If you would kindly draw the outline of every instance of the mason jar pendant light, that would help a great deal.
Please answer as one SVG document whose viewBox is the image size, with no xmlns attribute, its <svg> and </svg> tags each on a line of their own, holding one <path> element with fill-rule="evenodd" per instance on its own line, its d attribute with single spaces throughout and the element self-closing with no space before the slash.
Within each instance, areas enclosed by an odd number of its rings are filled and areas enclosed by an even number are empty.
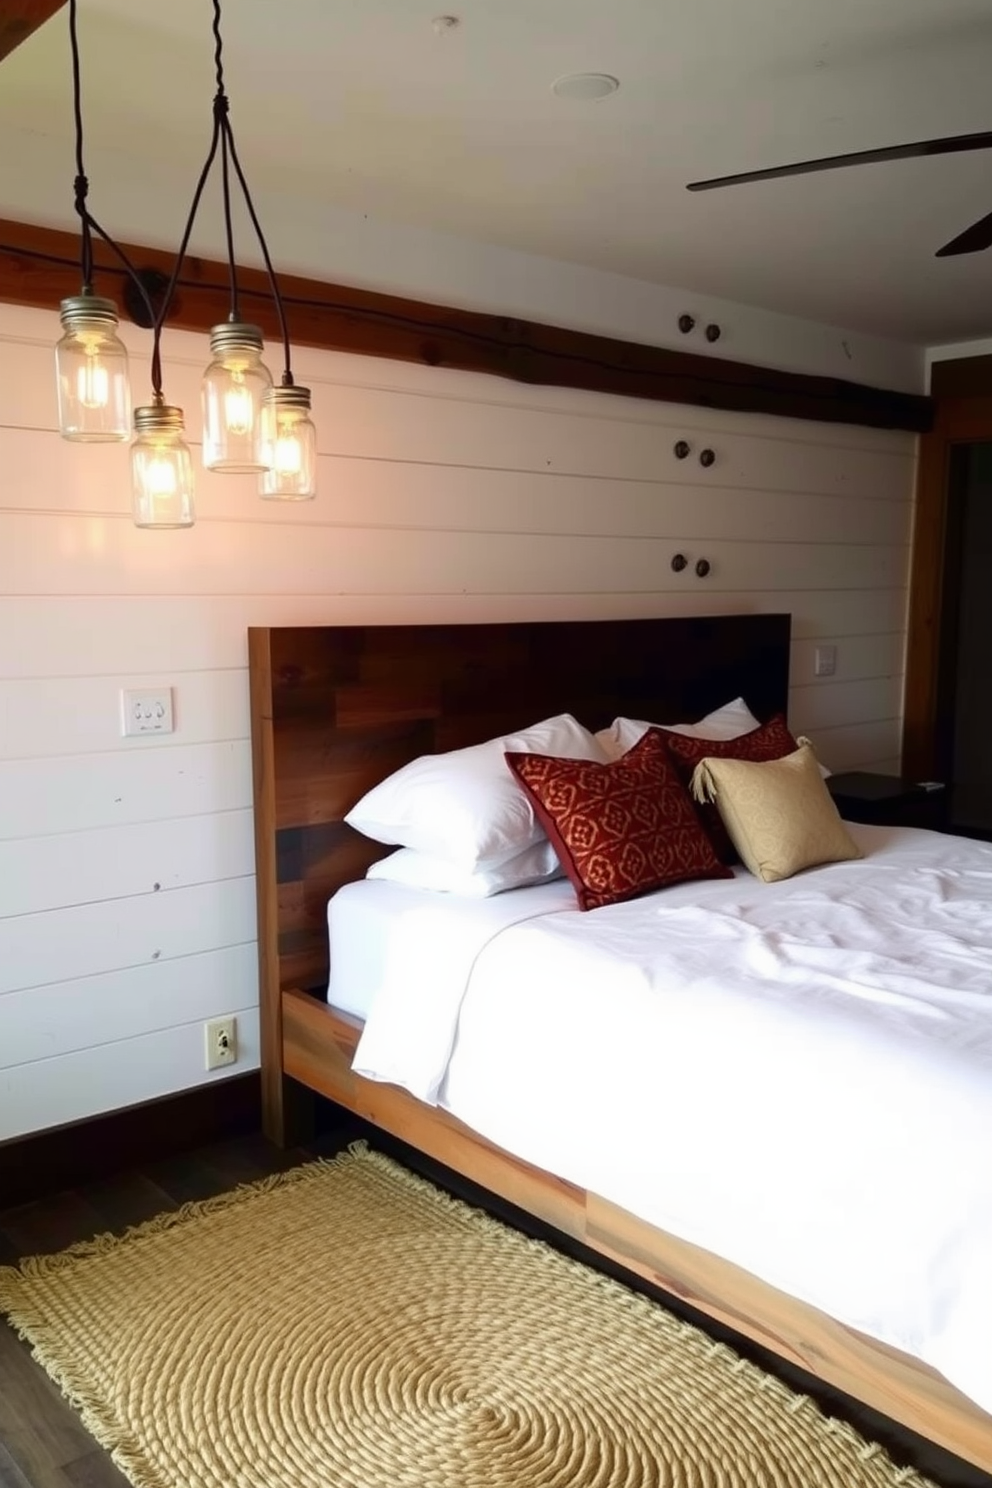
<svg viewBox="0 0 992 1488">
<path fill-rule="evenodd" d="M 104 235 L 87 208 L 88 182 L 84 169 L 79 46 L 77 32 L 77 0 L 70 0 L 69 17 L 75 127 L 76 173 L 74 185 L 75 207 L 81 223 L 81 292 L 61 301 L 60 316 L 64 333 L 55 350 L 59 428 L 61 436 L 76 443 L 127 441 L 130 433 L 130 399 L 127 350 L 117 334 L 119 324 L 115 301 L 94 294 L 92 229 Z"/>
<path fill-rule="evenodd" d="M 260 457 L 260 420 L 264 397 L 272 387 L 272 376 L 262 361 L 263 337 L 259 327 L 237 321 L 231 321 L 211 329 L 210 342 L 213 358 L 204 375 L 202 385 L 203 439 L 203 462 L 206 468 L 217 471 L 257 472 L 266 468 Z"/>
<path fill-rule="evenodd" d="M 114 301 L 94 295 L 90 286 L 84 286 L 82 293 L 61 301 L 60 317 L 64 332 L 55 349 L 60 434 L 66 439 L 78 442 L 118 442 L 128 439 L 130 432 L 130 399 L 127 350 L 117 334 L 118 320 Z"/>
<path fill-rule="evenodd" d="M 209 165 L 209 159 L 195 190 L 193 204 L 168 286 L 154 318 L 151 366 L 152 402 L 134 409 L 134 434 L 130 454 L 132 485 L 132 514 L 135 525 L 142 528 L 179 528 L 192 526 L 195 520 L 193 467 L 190 450 L 184 439 L 184 413 L 178 406 L 167 403 L 163 390 L 161 354 L 161 335 L 179 277 Z"/>
<path fill-rule="evenodd" d="M 310 416 L 311 399 L 309 389 L 289 384 L 270 389 L 263 398 L 261 414 L 261 452 L 266 468 L 259 481 L 259 493 L 264 499 L 294 501 L 313 499 L 316 494 L 316 431 Z"/>
<path fill-rule="evenodd" d="M 193 471 L 190 451 L 183 438 L 183 412 L 178 408 L 162 401 L 134 409 L 135 436 L 131 450 L 134 524 L 139 527 L 178 528 L 192 526 L 194 519 L 193 496 Z"/>
</svg>

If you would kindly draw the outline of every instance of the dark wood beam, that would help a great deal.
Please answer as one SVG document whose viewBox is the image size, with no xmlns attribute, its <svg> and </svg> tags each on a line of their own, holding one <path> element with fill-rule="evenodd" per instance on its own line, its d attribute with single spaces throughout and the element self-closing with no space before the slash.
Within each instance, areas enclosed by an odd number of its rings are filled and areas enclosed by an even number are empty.
<svg viewBox="0 0 992 1488">
<path fill-rule="evenodd" d="M 65 4 L 67 0 L 0 0 L 0 63 Z"/>
<path fill-rule="evenodd" d="M 320 348 L 497 375 L 527 384 L 564 386 L 675 403 L 828 422 L 921 431 L 930 428 L 932 416 L 930 398 L 827 377 L 793 373 L 720 358 L 660 348 L 496 315 L 466 311 L 286 274 L 280 278 L 294 342 Z M 61 298 L 79 291 L 78 245 L 75 235 L 0 219 L 0 300 L 55 310 Z M 185 329 L 204 330 L 226 318 L 229 307 L 225 264 L 192 257 L 186 264 L 168 323 Z M 278 329 L 265 274 L 244 268 L 239 273 L 243 311 L 272 338 Z M 126 275 L 104 244 L 97 242 L 96 257 L 104 290 L 122 301 Z M 169 253 L 122 244 L 137 268 L 170 274 L 173 260 Z"/>
</svg>

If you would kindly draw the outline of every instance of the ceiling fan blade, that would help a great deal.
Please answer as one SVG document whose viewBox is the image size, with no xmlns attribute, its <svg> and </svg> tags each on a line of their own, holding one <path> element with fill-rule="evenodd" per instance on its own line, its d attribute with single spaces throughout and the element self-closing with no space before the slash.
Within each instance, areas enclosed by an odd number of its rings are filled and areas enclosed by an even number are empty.
<svg viewBox="0 0 992 1488">
<path fill-rule="evenodd" d="M 688 183 L 687 190 L 700 191 L 732 185 L 779 178 L 858 165 L 980 150 L 992 148 L 992 131 L 980 132 L 826 157 L 784 166 L 757 170 Z"/>
<path fill-rule="evenodd" d="M 971 226 L 955 238 L 937 250 L 936 257 L 946 257 L 962 255 L 981 251 L 992 247 L 992 212 Z"/>
</svg>

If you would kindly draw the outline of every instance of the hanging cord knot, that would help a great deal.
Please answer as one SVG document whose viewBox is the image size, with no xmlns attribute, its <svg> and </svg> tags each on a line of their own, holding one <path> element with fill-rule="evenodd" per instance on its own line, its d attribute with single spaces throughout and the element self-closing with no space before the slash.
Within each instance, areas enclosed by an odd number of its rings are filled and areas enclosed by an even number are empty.
<svg viewBox="0 0 992 1488">
<path fill-rule="evenodd" d="M 225 120 L 229 113 L 230 106 L 228 97 L 222 89 L 219 89 L 214 98 L 213 103 L 213 112 L 215 120 Z"/>
<path fill-rule="evenodd" d="M 74 203 L 77 214 L 82 217 L 86 211 L 86 205 L 89 189 L 88 177 L 81 173 L 74 178 Z"/>
</svg>

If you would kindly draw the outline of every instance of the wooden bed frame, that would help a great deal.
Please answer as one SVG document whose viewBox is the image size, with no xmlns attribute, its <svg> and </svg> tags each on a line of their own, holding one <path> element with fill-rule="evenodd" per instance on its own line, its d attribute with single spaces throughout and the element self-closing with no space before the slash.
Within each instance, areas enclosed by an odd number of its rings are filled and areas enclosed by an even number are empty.
<svg viewBox="0 0 992 1488">
<path fill-rule="evenodd" d="M 992 1418 L 920 1362 L 868 1339 L 712 1254 L 667 1235 L 611 1204 L 493 1146 L 457 1120 L 392 1086 L 364 1080 L 349 1068 L 361 1027 L 323 1001 L 328 971 L 326 904 L 331 894 L 388 851 L 345 826 L 343 815 L 371 785 L 419 754 L 462 747 L 567 710 L 595 730 L 620 714 L 663 721 L 697 717 L 740 694 L 762 721 L 787 705 L 790 618 L 782 614 L 709 618 L 450 626 L 254 628 L 249 631 L 260 975 L 263 1117 L 266 1134 L 281 1145 L 304 1140 L 311 1130 L 313 1092 L 323 1095 L 813 1375 L 987 1471 L 992 1471 Z"/>
</svg>

